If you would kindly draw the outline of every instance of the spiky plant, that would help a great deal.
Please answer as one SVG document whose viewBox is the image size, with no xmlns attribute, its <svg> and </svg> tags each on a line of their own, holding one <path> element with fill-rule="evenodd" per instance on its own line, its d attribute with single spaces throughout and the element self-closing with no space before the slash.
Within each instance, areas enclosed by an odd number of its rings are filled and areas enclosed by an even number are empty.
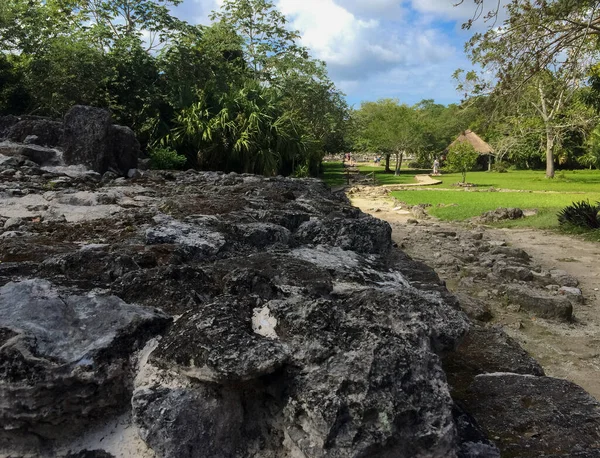
<svg viewBox="0 0 600 458">
<path fill-rule="evenodd" d="M 558 220 L 560 225 L 569 225 L 589 229 L 596 229 L 600 228 L 600 219 L 597 217 L 600 210 L 600 203 L 592 204 L 588 201 L 578 201 L 580 202 L 575 202 L 561 210 L 558 214 Z"/>
</svg>

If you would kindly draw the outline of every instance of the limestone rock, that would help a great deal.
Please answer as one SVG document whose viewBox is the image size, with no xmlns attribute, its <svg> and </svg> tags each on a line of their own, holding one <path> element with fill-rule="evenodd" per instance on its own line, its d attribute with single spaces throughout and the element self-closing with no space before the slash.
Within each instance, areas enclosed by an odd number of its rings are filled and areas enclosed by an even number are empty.
<svg viewBox="0 0 600 458">
<path fill-rule="evenodd" d="M 573 307 L 568 298 L 564 296 L 553 296 L 542 290 L 534 289 L 527 286 L 515 284 L 506 286 L 506 295 L 508 300 L 513 303 L 519 305 L 524 309 L 542 318 L 551 318 L 568 321 L 572 320 Z"/>
<path fill-rule="evenodd" d="M 62 145 L 64 149 L 64 160 L 67 165 L 77 165 L 82 164 L 94 171 L 102 174 L 111 170 L 124 177 L 129 170 L 137 167 L 137 160 L 140 150 L 140 145 L 130 128 L 119 126 L 112 126 L 111 115 L 107 110 L 84 106 L 75 106 L 66 115 L 64 121 L 64 133 L 62 139 Z"/>
<path fill-rule="evenodd" d="M 55 149 L 33 144 L 26 144 L 16 143 L 9 141 L 0 142 L 0 154 L 8 156 L 16 156 L 29 159 L 29 160 L 38 165 L 45 166 L 59 165 L 61 160 L 59 151 Z"/>
<path fill-rule="evenodd" d="M 477 376 L 468 391 L 464 404 L 485 431 L 493 438 L 505 456 L 534 457 L 597 457 L 600 452 L 600 404 L 580 387 L 568 381 L 547 377 L 539 377 L 528 375 L 497 373 Z"/>
<path fill-rule="evenodd" d="M 116 170 L 123 176 L 128 176 L 129 171 L 137 168 L 138 162 L 138 158 L 141 153 L 141 146 L 134 133 L 129 127 L 124 126 L 112 125 L 109 129 L 109 141 L 111 152 L 111 156 L 109 160 L 108 168 Z"/>
<path fill-rule="evenodd" d="M 165 315 L 128 304 L 113 296 L 81 295 L 71 291 L 61 291 L 46 280 L 33 279 L 8 283 L 0 288 L 0 396 L 1 402 L 0 425 L 5 429 L 27 429 L 43 436 L 55 437 L 77 425 L 78 421 L 89 419 L 114 411 L 122 410 L 127 401 L 131 388 L 131 377 L 128 356 L 147 339 L 164 329 L 169 320 Z"/>
<path fill-rule="evenodd" d="M 24 118 L 11 126 L 7 134 L 7 138 L 12 141 L 24 144 L 27 137 L 36 137 L 31 143 L 42 146 L 55 147 L 59 146 L 63 131 L 62 122 L 41 118 Z"/>
<path fill-rule="evenodd" d="M 563 270 L 556 269 L 549 272 L 551 277 L 553 281 L 561 286 L 570 287 L 576 287 L 579 285 L 579 281 L 575 278 L 567 273 L 567 272 Z"/>
</svg>

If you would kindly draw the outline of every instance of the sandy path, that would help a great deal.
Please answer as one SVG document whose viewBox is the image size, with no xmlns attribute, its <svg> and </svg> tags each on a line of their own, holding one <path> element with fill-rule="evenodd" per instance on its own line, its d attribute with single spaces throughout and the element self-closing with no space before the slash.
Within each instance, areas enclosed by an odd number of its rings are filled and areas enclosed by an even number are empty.
<svg viewBox="0 0 600 458">
<path fill-rule="evenodd" d="M 500 305 L 491 303 L 495 318 L 492 324 L 501 326 L 541 363 L 548 375 L 570 380 L 582 386 L 600 400 L 600 290 L 600 244 L 550 232 L 524 229 L 501 229 L 485 228 L 487 234 L 493 239 L 506 241 L 508 245 L 520 248 L 529 253 L 534 263 L 546 269 L 562 269 L 579 279 L 581 289 L 586 299 L 585 304 L 576 306 L 574 311 L 575 321 L 567 324 L 533 318 L 525 314 L 511 311 Z M 408 234 L 402 229 L 413 216 L 408 211 L 395 209 L 393 201 L 388 198 L 377 198 L 361 195 L 350 197 L 354 205 L 378 218 L 388 221 L 392 226 L 394 240 L 400 243 Z M 462 223 L 440 223 L 445 227 L 464 228 Z M 431 250 L 421 250 L 419 258 L 427 263 L 427 259 L 423 259 L 423 252 L 436 253 L 433 246 Z M 448 287 L 454 291 L 461 291 L 461 287 L 454 282 Z M 443 279 L 447 279 L 442 270 L 438 275 Z"/>
</svg>

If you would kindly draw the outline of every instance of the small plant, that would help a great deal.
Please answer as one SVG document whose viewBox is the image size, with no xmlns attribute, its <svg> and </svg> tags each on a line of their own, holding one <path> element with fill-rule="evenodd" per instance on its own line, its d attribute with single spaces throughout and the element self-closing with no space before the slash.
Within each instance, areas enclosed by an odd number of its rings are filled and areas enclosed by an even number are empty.
<svg viewBox="0 0 600 458">
<path fill-rule="evenodd" d="M 162 146 L 157 146 L 150 151 L 150 166 L 152 169 L 165 170 L 174 170 L 183 169 L 187 161 L 186 157 L 177 153 L 176 151 L 171 148 Z"/>
<path fill-rule="evenodd" d="M 589 229 L 596 229 L 600 228 L 600 221 L 598 217 L 598 214 L 600 210 L 600 203 L 590 204 L 589 201 L 578 201 L 562 209 L 558 214 L 558 221 L 561 226 L 572 226 Z"/>
<path fill-rule="evenodd" d="M 450 147 L 447 157 L 447 164 L 449 168 L 461 173 L 462 175 L 462 183 L 466 183 L 466 173 L 474 168 L 480 155 L 469 142 L 458 142 Z"/>
<path fill-rule="evenodd" d="M 305 178 L 310 176 L 310 173 L 308 164 L 303 164 L 305 165 L 299 166 L 294 170 L 293 177 L 298 178 Z"/>
</svg>

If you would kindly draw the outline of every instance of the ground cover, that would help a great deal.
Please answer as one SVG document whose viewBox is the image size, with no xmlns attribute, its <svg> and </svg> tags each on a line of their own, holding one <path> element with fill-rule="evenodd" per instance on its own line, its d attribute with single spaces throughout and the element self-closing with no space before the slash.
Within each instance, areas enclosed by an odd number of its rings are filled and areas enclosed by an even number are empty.
<svg viewBox="0 0 600 458">
<path fill-rule="evenodd" d="M 501 207 L 517 207 L 523 209 L 538 209 L 538 215 L 528 218 L 526 222 L 510 223 L 516 225 L 525 225 L 548 228 L 557 226 L 556 213 L 560 209 L 574 201 L 588 199 L 592 201 L 600 200 L 600 192 L 586 193 L 514 192 L 493 192 L 474 190 L 423 189 L 419 190 L 398 191 L 391 193 L 395 198 L 410 205 L 429 204 L 428 213 L 443 220 L 464 220 Z"/>
<path fill-rule="evenodd" d="M 421 170 L 401 168 L 400 175 L 396 176 L 392 173 L 385 173 L 384 165 L 367 165 L 360 163 L 356 166 L 360 173 L 366 175 L 375 172 L 375 181 L 378 185 L 401 184 L 411 184 L 416 183 L 415 175 L 431 172 L 428 170 Z M 321 177 L 328 185 L 332 187 L 345 185 L 347 183 L 346 170 L 341 162 L 328 162 L 323 164 L 323 172 Z"/>
</svg>

